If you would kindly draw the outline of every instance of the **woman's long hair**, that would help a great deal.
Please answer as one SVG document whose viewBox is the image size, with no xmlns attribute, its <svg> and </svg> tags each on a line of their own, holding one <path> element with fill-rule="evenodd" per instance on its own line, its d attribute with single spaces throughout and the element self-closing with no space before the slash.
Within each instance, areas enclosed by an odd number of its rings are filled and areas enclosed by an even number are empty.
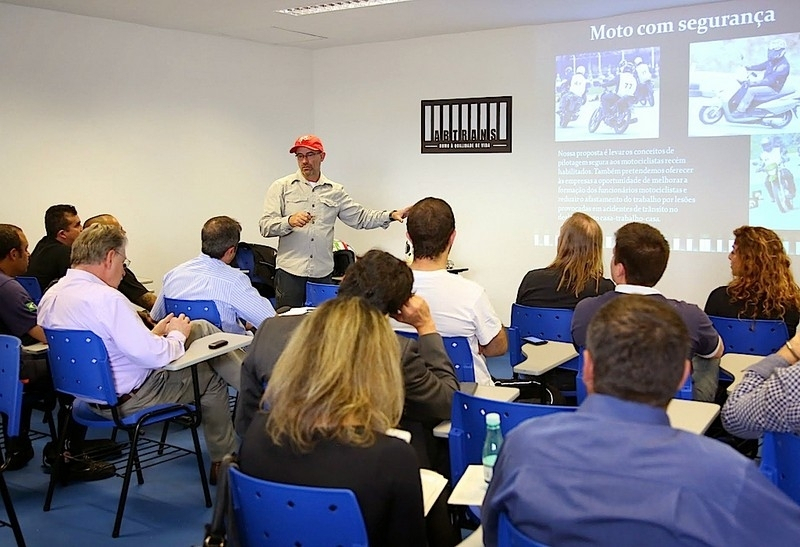
<svg viewBox="0 0 800 547">
<path fill-rule="evenodd" d="M 734 230 L 735 242 L 735 252 L 739 266 L 727 288 L 727 292 L 733 303 L 744 303 L 744 316 L 750 318 L 765 317 L 774 317 L 783 318 L 788 310 L 800 310 L 800 289 L 794 280 L 791 270 L 791 262 L 778 235 L 773 231 L 763 227 L 743 226 Z"/>
<path fill-rule="evenodd" d="M 591 217 L 583 213 L 576 212 L 563 223 L 561 227 L 557 247 L 557 255 L 548 268 L 560 269 L 561 275 L 557 289 L 573 293 L 577 298 L 590 282 L 595 282 L 595 291 L 599 290 L 599 283 L 603 275 L 602 246 L 602 230 L 597 222 Z"/>
<path fill-rule="evenodd" d="M 350 445 L 369 446 L 375 441 L 375 432 L 383 432 L 397 424 L 401 416 L 404 400 L 404 387 L 400 361 L 399 343 L 385 315 L 359 297 L 339 297 L 324 303 L 304 320 L 291 337 L 286 348 L 277 362 L 262 401 L 270 409 L 265 430 L 275 444 L 288 442 L 296 451 L 309 452 L 318 439 L 333 439 Z"/>
</svg>

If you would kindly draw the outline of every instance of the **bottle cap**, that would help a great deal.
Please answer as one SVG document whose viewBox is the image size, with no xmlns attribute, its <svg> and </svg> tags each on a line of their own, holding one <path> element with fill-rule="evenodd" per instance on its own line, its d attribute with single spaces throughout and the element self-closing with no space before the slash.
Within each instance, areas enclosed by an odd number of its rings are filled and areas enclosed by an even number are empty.
<svg viewBox="0 0 800 547">
<path fill-rule="evenodd" d="M 500 415 L 497 413 L 488 413 L 485 417 L 486 421 L 486 425 L 491 426 L 499 426 L 500 424 Z"/>
</svg>

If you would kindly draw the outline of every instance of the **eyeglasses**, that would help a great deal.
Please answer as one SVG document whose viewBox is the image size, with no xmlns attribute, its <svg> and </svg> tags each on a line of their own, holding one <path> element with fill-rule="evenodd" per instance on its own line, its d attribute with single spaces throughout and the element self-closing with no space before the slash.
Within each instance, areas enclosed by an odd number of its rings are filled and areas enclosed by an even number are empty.
<svg viewBox="0 0 800 547">
<path fill-rule="evenodd" d="M 114 252 L 123 258 L 123 265 L 126 269 L 127 268 L 131 265 L 131 260 L 129 259 L 124 255 L 115 250 Z"/>
<path fill-rule="evenodd" d="M 315 151 L 304 154 L 302 153 L 296 153 L 295 156 L 296 157 L 298 161 L 305 159 L 309 160 L 318 155 L 322 153 L 321 152 Z"/>
</svg>

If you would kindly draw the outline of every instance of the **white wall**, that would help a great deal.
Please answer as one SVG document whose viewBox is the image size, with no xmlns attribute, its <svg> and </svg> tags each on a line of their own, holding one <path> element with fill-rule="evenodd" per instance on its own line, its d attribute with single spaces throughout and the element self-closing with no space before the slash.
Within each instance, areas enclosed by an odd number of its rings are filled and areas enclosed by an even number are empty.
<svg viewBox="0 0 800 547">
<path fill-rule="evenodd" d="M 132 269 L 141 277 L 154 278 L 159 289 L 161 276 L 174 265 L 199 253 L 201 224 L 212 215 L 228 214 L 244 224 L 243 240 L 261 242 L 257 224 L 268 182 L 296 166 L 287 151 L 297 134 L 313 130 L 311 52 L 294 48 L 269 47 L 251 42 L 145 27 L 0 3 L 0 179 L 5 197 L 0 204 L 0 220 L 22 226 L 32 245 L 44 234 L 43 217 L 46 207 L 56 203 L 74 203 L 83 219 L 103 212 L 116 215 L 129 233 Z"/>
</svg>

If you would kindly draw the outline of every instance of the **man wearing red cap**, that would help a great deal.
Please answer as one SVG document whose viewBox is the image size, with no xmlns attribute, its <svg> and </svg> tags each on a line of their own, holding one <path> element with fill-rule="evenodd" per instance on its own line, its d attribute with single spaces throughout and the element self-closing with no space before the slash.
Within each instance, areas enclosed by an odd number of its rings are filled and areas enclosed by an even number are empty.
<svg viewBox="0 0 800 547">
<path fill-rule="evenodd" d="M 305 282 L 332 283 L 333 259 L 332 253 L 334 225 L 337 217 L 352 228 L 360 229 L 387 228 L 392 221 L 402 221 L 407 215 L 408 207 L 400 210 L 384 211 L 366 209 L 351 198 L 341 185 L 330 180 L 321 173 L 321 165 L 326 155 L 321 140 L 315 135 L 304 135 L 297 139 L 290 151 L 296 157 L 299 169 L 294 173 L 273 182 L 267 192 L 263 214 L 259 222 L 261 234 L 265 237 L 279 237 L 275 277 L 276 307 L 288 306 L 297 307 L 305 305 Z"/>
</svg>

